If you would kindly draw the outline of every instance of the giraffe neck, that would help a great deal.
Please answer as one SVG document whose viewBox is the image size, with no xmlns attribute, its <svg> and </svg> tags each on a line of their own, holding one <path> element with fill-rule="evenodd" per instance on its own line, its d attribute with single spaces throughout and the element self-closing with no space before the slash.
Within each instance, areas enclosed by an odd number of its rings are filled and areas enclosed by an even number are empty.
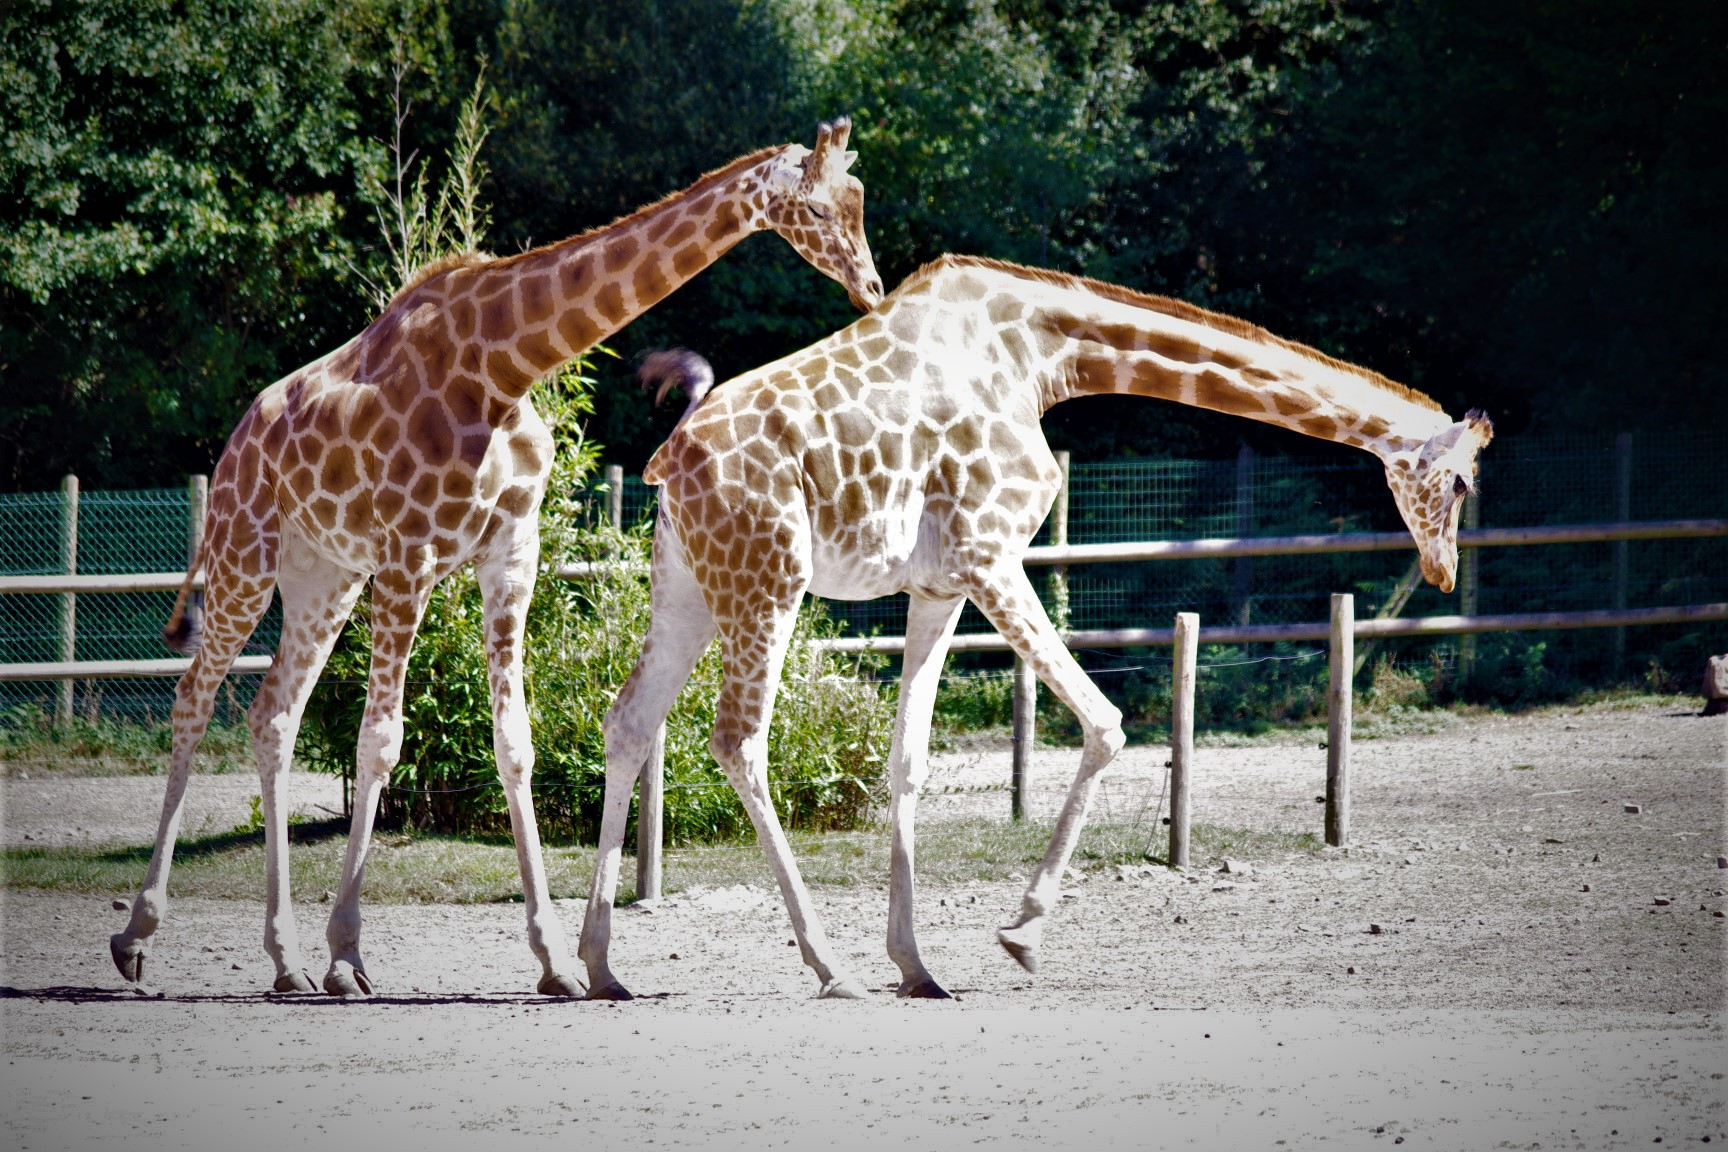
<svg viewBox="0 0 1728 1152">
<path fill-rule="evenodd" d="M 545 374 L 618 330 L 699 273 L 746 236 L 765 227 L 768 173 L 783 146 L 749 155 L 707 175 L 689 187 L 602 228 L 509 258 L 468 263 L 430 281 L 424 298 L 403 293 L 410 308 L 433 302 L 448 311 L 464 367 L 477 372 L 497 398 L 514 404 Z"/>
<path fill-rule="evenodd" d="M 1118 393 L 1158 398 L 1235 415 L 1371 451 L 1385 461 L 1417 451 L 1452 421 L 1431 399 L 1375 374 L 1274 336 L 1242 321 L 1177 301 L 1078 278 L 979 261 L 961 261 L 955 271 L 1017 295 L 1020 315 L 1013 323 L 1027 347 L 1048 350 L 1049 358 L 1038 373 L 1041 410 L 1076 396 Z"/>
</svg>

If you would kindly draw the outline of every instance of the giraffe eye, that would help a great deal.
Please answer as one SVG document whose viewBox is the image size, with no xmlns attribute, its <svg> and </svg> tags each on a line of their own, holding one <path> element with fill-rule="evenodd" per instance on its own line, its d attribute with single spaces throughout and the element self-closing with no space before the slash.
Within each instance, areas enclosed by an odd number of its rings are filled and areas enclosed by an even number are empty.
<svg viewBox="0 0 1728 1152">
<path fill-rule="evenodd" d="M 1462 474 L 1455 475 L 1453 488 L 1456 495 L 1461 497 L 1467 495 L 1470 491 L 1470 487 L 1468 482 Z"/>
<path fill-rule="evenodd" d="M 830 217 L 830 214 L 828 210 L 819 206 L 814 203 L 807 203 L 807 207 L 811 214 L 819 220 L 827 221 Z"/>
</svg>

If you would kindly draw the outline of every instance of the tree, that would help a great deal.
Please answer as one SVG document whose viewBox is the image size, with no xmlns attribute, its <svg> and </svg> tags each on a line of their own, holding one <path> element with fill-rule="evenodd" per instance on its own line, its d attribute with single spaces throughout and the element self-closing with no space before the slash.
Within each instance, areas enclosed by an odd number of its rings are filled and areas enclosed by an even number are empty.
<svg viewBox="0 0 1728 1152">
<path fill-rule="evenodd" d="M 205 0 L 172 6 L 140 0 L 69 3 L 23 0 L 0 17 L 0 265 L 0 485 L 35 488 L 70 470 L 103 487 L 151 484 L 210 467 L 237 416 L 259 388 L 357 331 L 367 316 L 366 298 L 350 266 L 367 259 L 359 238 L 371 230 L 367 182 L 383 168 L 382 131 L 367 121 L 381 77 L 379 45 L 396 13 L 365 5 L 334 10 L 310 0 Z"/>
</svg>

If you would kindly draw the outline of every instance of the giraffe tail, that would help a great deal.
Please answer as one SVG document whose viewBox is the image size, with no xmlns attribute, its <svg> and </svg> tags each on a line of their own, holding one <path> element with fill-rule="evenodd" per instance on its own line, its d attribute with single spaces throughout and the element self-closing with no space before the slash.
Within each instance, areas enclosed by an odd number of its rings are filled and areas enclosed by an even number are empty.
<svg viewBox="0 0 1728 1152">
<path fill-rule="evenodd" d="M 193 587 L 194 579 L 204 561 L 206 550 L 202 540 L 179 589 L 172 612 L 163 630 L 162 636 L 166 646 L 183 655 L 191 655 L 197 652 L 202 643 L 204 618 L 202 606 L 203 592 Z"/>
<path fill-rule="evenodd" d="M 654 403 L 658 406 L 674 388 L 681 388 L 689 399 L 680 423 L 693 413 L 714 384 L 714 375 L 711 365 L 701 356 L 687 349 L 676 348 L 653 352 L 644 358 L 638 368 L 637 374 L 644 392 L 654 391 Z"/>
</svg>

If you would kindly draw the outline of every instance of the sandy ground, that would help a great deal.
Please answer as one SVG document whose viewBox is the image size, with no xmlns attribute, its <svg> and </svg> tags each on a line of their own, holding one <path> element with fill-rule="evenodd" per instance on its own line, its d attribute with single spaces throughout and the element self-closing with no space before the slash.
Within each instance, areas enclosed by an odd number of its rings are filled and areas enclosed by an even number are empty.
<svg viewBox="0 0 1728 1152">
<path fill-rule="evenodd" d="M 260 948 L 261 902 L 179 900 L 153 946 L 151 998 L 126 992 L 106 957 L 105 936 L 120 924 L 106 897 L 3 890 L 1 1131 L 7 1148 L 272 1148 L 383 1138 L 431 1147 L 580 1141 L 596 1147 L 1249 1147 L 1610 1148 L 1728 1141 L 1725 924 L 1728 719 L 1706 720 L 1676 706 L 1463 719 L 1435 734 L 1357 742 L 1351 848 L 1260 862 L 1247 875 L 1099 867 L 1075 879 L 1049 930 L 1040 974 L 1024 975 L 992 943 L 1018 901 L 1015 880 L 920 889 L 918 923 L 926 961 L 959 998 L 951 1003 L 899 1003 L 882 943 L 886 885 L 814 890 L 831 938 L 873 997 L 860 1003 L 815 1002 L 777 894 L 746 888 L 676 892 L 654 910 L 619 913 L 612 966 L 642 998 L 626 1006 L 548 1002 L 526 994 L 538 972 L 524 945 L 519 906 L 369 906 L 365 953 L 380 995 L 365 1004 L 260 994 L 272 971 Z M 1195 820 L 1250 829 L 1317 829 L 1324 752 L 1296 741 L 1198 753 Z M 4 843 L 137 843 L 153 833 L 159 780 L 48 778 L 0 781 Z M 938 761 L 925 818 L 1007 808 L 1002 792 L 940 792 L 1002 781 L 1005 751 L 950 752 Z M 1113 773 L 1100 804 L 1118 819 L 1154 823 L 1165 748 L 1134 748 Z M 197 819 L 217 830 L 245 820 L 254 786 L 243 775 L 196 780 Z M 1048 812 L 1076 754 L 1040 751 L 1032 813 Z M 328 781 L 299 780 L 293 803 L 310 811 L 333 802 Z M 307 945 L 320 939 L 323 908 L 297 910 Z M 582 907 L 560 906 L 573 942 Z"/>
</svg>

